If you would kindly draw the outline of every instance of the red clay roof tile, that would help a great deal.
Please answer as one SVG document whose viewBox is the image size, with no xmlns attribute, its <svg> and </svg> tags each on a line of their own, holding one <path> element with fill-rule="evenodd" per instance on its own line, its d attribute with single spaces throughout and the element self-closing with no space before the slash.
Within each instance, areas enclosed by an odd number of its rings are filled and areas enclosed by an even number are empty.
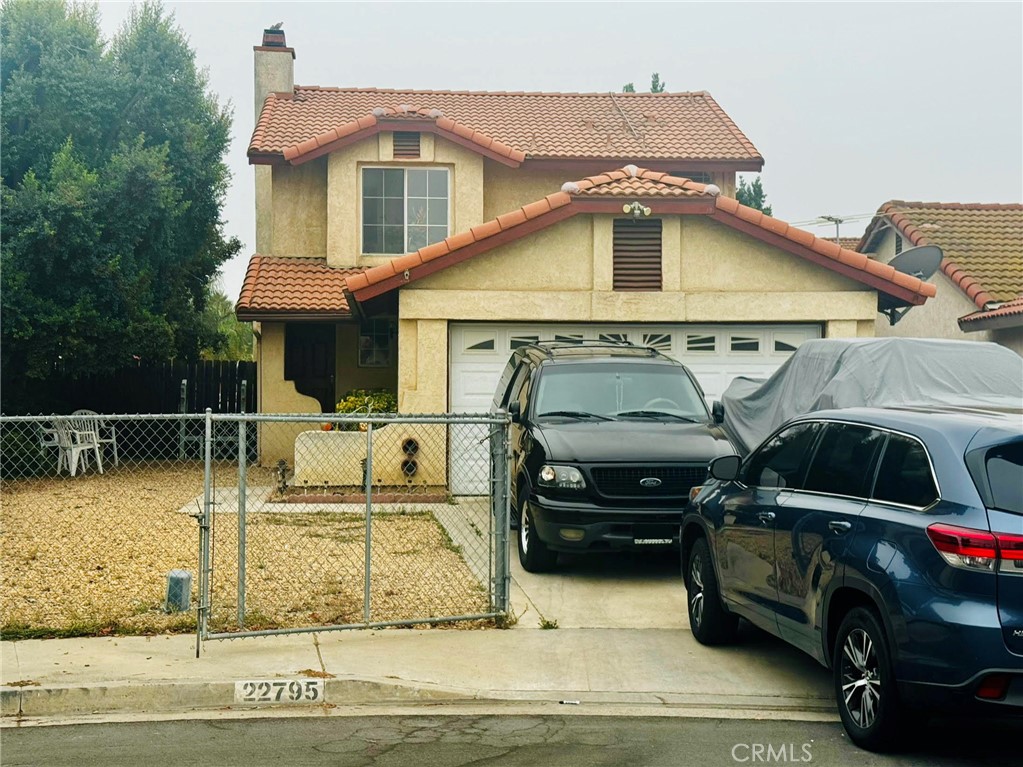
<svg viewBox="0 0 1023 767">
<path fill-rule="evenodd" d="M 993 302 L 1013 300 L 1023 292 L 1023 204 L 948 203 L 889 201 L 881 206 L 858 244 L 858 250 L 869 250 L 879 238 L 886 218 L 914 245 L 936 245 L 943 250 L 942 272 L 980 309 Z"/>
<path fill-rule="evenodd" d="M 742 169 L 759 170 L 764 160 L 754 146 L 707 92 L 644 94 L 576 93 L 524 93 L 425 91 L 403 91 L 372 89 L 337 89 L 297 86 L 292 93 L 268 94 L 249 143 L 250 155 L 277 156 L 309 139 L 356 121 L 361 131 L 370 125 L 374 108 L 388 119 L 442 118 L 437 127 L 454 131 L 471 141 L 474 130 L 501 147 L 494 150 L 520 162 L 525 159 L 638 159 L 727 161 L 742 164 Z M 404 112 L 388 104 L 426 104 Z"/>
<path fill-rule="evenodd" d="M 347 280 L 356 279 L 356 284 L 365 280 L 362 267 L 334 268 L 327 266 L 324 259 L 310 258 L 269 257 L 257 254 L 251 257 L 236 307 L 238 318 L 256 319 L 266 314 L 283 313 L 344 317 L 351 314 L 344 292 Z"/>
</svg>

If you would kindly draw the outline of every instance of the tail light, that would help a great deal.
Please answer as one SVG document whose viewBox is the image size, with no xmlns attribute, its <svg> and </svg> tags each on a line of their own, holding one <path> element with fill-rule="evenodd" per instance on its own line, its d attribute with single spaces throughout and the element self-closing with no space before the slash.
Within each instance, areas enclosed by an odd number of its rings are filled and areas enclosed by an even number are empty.
<svg viewBox="0 0 1023 767">
<path fill-rule="evenodd" d="M 1014 565 L 1023 561 L 1023 536 L 986 531 L 941 524 L 932 524 L 927 529 L 927 534 L 932 543 L 945 560 L 952 566 L 993 571 L 998 567 L 1000 561 Z"/>
<path fill-rule="evenodd" d="M 1007 674 L 997 673 L 986 676 L 976 691 L 976 697 L 988 700 L 1003 700 L 1009 687 L 1010 678 Z"/>
</svg>

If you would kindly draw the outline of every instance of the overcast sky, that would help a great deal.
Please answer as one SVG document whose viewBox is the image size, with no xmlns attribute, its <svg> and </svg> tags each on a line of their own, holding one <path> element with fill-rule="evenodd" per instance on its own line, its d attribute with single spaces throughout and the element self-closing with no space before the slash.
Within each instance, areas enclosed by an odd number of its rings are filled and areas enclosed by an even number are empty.
<svg viewBox="0 0 1023 767">
<path fill-rule="evenodd" d="M 234 301 L 255 243 L 253 172 L 245 153 L 253 126 L 253 45 L 260 44 L 263 28 L 280 21 L 296 54 L 295 82 L 304 85 L 427 89 L 591 92 L 620 89 L 626 81 L 645 91 L 655 70 L 671 91 L 708 90 L 766 158 L 762 179 L 775 217 L 802 224 L 822 215 L 869 215 L 889 199 L 953 202 L 1021 202 L 1023 192 L 1023 3 L 650 3 L 614 1 L 606 3 L 164 2 L 188 37 L 220 100 L 235 105 L 234 136 L 227 160 L 234 176 L 224 211 L 228 233 L 242 240 L 243 252 L 223 269 L 223 285 Z M 108 40 L 124 20 L 130 4 L 109 0 L 99 3 Z M 845 223 L 842 236 L 860 235 L 870 218 Z M 804 227 L 823 237 L 835 234 L 832 224 Z"/>
</svg>

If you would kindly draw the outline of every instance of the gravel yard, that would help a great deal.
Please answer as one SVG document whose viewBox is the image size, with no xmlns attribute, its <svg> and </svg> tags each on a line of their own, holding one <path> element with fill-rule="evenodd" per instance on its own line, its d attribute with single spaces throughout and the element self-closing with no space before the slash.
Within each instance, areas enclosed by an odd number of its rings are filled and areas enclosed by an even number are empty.
<svg viewBox="0 0 1023 767">
<path fill-rule="evenodd" d="M 52 633 L 74 634 L 141 633 L 195 629 L 195 612 L 169 615 L 162 612 L 168 570 L 183 569 L 193 573 L 193 609 L 196 595 L 199 532 L 196 520 L 183 510 L 194 509 L 203 492 L 203 474 L 200 462 L 121 466 L 102 475 L 5 481 L 0 499 L 0 626 L 5 637 Z M 356 623 L 363 621 L 364 516 L 346 509 L 277 514 L 264 510 L 247 515 L 247 598 L 246 629 Z M 409 504 L 373 516 L 371 622 L 481 613 L 488 610 L 488 594 L 434 514 Z M 238 514 L 220 510 L 214 517 L 212 631 L 236 628 Z M 269 472 L 249 470 L 250 496 L 255 501 L 273 483 Z M 217 470 L 220 488 L 235 482 L 232 470 Z"/>
</svg>

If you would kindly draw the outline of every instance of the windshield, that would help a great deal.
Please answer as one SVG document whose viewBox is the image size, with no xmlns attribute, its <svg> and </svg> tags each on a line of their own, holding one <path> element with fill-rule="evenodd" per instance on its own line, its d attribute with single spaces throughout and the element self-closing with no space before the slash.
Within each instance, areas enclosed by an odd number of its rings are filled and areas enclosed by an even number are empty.
<svg viewBox="0 0 1023 767">
<path fill-rule="evenodd" d="M 643 417 L 660 413 L 686 419 L 707 420 L 708 412 L 702 395 L 682 368 L 675 366 L 639 363 L 617 366 L 601 363 L 545 367 L 540 377 L 534 407 L 535 417 L 541 417 L 546 414 L 575 412 L 610 417 Z"/>
</svg>

